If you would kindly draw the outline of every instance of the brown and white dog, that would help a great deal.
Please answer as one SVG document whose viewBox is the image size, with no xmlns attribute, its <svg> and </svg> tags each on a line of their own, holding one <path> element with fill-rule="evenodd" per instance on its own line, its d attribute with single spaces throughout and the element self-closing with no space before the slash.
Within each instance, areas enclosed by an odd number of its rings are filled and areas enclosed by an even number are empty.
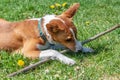
<svg viewBox="0 0 120 80">
<path fill-rule="evenodd" d="M 64 47 L 69 49 L 75 52 L 77 52 L 80 50 L 84 52 L 92 52 L 93 50 L 89 48 L 82 47 L 81 43 L 76 39 L 77 33 L 76 27 L 74 25 L 72 21 L 72 19 L 79 7 L 79 3 L 76 3 L 60 15 L 45 15 L 44 17 L 40 18 L 28 19 L 23 21 L 17 22 L 9 22 L 3 19 L 0 19 L 0 50 L 4 50 L 15 51 L 20 50 L 20 53 L 24 55 L 26 57 L 32 58 L 33 59 L 38 58 L 42 59 L 48 57 L 58 60 L 63 63 L 72 65 L 75 64 L 75 61 L 67 57 L 60 53 L 56 50 L 53 48 L 59 48 L 57 49 L 64 48 Z"/>
</svg>

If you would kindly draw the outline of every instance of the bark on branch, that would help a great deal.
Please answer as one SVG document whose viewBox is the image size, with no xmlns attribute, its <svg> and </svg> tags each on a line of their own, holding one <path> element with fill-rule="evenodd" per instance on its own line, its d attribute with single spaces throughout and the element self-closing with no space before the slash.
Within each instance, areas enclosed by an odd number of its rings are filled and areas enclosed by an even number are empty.
<svg viewBox="0 0 120 80">
<path fill-rule="evenodd" d="M 112 31 L 118 29 L 116 28 L 120 28 L 120 24 L 118 24 L 109 29 L 94 36 L 88 39 L 83 41 L 82 44 L 83 45 L 98 38 L 106 34 L 111 32 Z"/>
</svg>

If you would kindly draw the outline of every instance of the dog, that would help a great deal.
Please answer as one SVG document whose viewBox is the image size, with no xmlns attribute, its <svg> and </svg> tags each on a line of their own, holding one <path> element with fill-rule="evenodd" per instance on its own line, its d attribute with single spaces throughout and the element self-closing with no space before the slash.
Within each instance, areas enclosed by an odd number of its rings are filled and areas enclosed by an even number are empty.
<svg viewBox="0 0 120 80">
<path fill-rule="evenodd" d="M 72 51 L 76 52 L 80 51 L 85 52 L 92 52 L 94 51 L 90 48 L 86 48 L 82 46 L 80 41 L 77 40 L 77 30 L 75 26 L 72 21 L 73 17 L 78 9 L 80 5 L 79 3 L 75 3 L 66 10 L 66 11 L 59 15 L 45 15 L 44 17 L 40 18 L 27 19 L 22 21 L 14 22 L 10 22 L 3 19 L 0 19 L 0 50 L 3 50 L 20 53 L 24 56 L 32 59 L 41 58 L 39 59 L 50 58 L 55 60 L 59 60 L 59 61 L 69 65 L 74 65 L 75 63 L 76 62 L 72 59 L 65 56 L 56 50 L 59 49 L 63 49 L 67 48 L 71 50 Z"/>
</svg>

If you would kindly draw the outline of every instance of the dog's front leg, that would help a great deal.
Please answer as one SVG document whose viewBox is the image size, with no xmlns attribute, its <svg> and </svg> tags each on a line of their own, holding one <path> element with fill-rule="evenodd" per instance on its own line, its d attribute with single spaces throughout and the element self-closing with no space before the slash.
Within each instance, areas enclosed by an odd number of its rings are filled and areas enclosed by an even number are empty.
<svg viewBox="0 0 120 80">
<path fill-rule="evenodd" d="M 40 52 L 39 58 L 42 59 L 47 58 L 51 58 L 53 60 L 59 60 L 59 61 L 69 65 L 74 65 L 75 63 L 75 61 L 74 60 L 69 58 L 65 56 L 59 52 L 55 50 L 49 49 L 50 50 L 45 50 Z"/>
<path fill-rule="evenodd" d="M 76 51 L 81 51 L 85 53 L 90 52 L 90 53 L 95 51 L 93 49 L 82 46 L 81 42 L 79 41 L 77 41 L 76 44 Z"/>
</svg>

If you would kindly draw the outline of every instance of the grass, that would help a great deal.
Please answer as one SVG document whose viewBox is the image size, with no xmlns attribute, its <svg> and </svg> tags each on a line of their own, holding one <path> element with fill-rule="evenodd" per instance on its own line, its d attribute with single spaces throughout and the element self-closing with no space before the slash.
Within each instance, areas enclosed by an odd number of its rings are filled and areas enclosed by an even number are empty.
<svg viewBox="0 0 120 80">
<path fill-rule="evenodd" d="M 120 48 L 119 50 L 120 44 L 120 29 L 117 30 L 98 39 L 84 46 L 91 47 L 97 52 L 93 53 L 81 53 L 81 52 L 74 54 L 76 53 L 66 53 L 65 55 L 72 58 L 73 59 L 77 62 L 77 64 L 73 66 L 69 66 L 61 63 L 57 61 L 51 61 L 42 65 L 39 66 L 33 70 L 28 71 L 27 73 L 21 74 L 11 78 L 7 78 L 6 75 L 13 72 L 18 70 L 24 67 L 37 61 L 39 60 L 32 60 L 25 58 L 22 56 L 17 54 L 13 56 L 4 51 L 0 51 L 0 80 L 51 80 L 120 80 Z M 59 3 L 61 4 L 65 2 L 68 2 L 68 6 L 78 1 L 81 5 L 77 13 L 74 18 L 74 22 L 78 30 L 78 39 L 82 41 L 92 36 L 109 28 L 116 24 L 120 23 L 120 0 L 69 0 L 58 0 L 60 1 L 52 0 L 0 0 L 0 18 L 3 18 L 10 21 L 16 21 L 23 20 L 27 18 L 40 17 L 44 16 L 46 14 L 60 13 L 64 11 L 66 8 L 58 9 L 60 10 L 50 9 L 49 6 L 55 3 Z M 22 67 L 21 67 L 17 65 L 17 61 L 21 59 L 22 59 L 25 63 L 26 64 Z"/>
</svg>

